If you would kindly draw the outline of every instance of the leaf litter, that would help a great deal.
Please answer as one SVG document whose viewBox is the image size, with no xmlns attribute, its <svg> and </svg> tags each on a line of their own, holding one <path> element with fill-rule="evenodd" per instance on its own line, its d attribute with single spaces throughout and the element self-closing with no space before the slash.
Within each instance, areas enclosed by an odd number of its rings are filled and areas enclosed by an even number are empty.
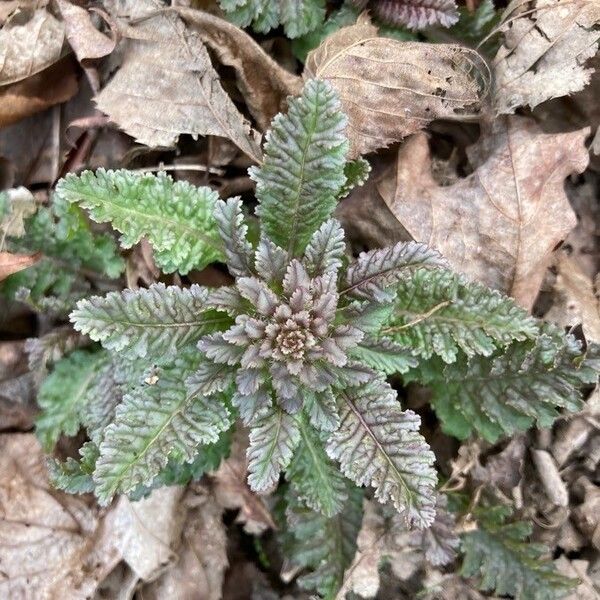
<svg viewBox="0 0 600 600">
<path fill-rule="evenodd" d="M 475 436 L 461 443 L 447 434 L 428 405 L 431 391 L 397 375 L 390 379 L 404 406 L 423 416 L 423 433 L 438 458 L 440 475 L 436 521 L 425 531 L 408 529 L 402 517 L 366 490 L 352 523 L 302 520 L 307 515 L 282 515 L 281 505 L 295 482 L 281 479 L 278 490 L 252 491 L 247 483 L 249 435 L 238 426 L 227 453 L 180 481 L 175 473 L 164 488 L 136 490 L 136 500 L 121 495 L 101 509 L 91 494 L 70 495 L 51 486 L 42 449 L 33 433 L 38 389 L 57 362 L 74 351 L 95 352 L 98 347 L 64 323 L 74 302 L 85 296 L 163 283 L 183 287 L 231 282 L 221 267 L 162 274 L 146 237 L 122 255 L 117 277 L 105 275 L 101 254 L 90 255 L 81 235 L 115 244 L 110 227 L 93 223 L 75 206 L 62 208 L 53 191 L 56 178 L 73 170 L 99 168 L 165 170 L 179 180 L 240 193 L 251 216 L 253 185 L 246 168 L 264 163 L 262 146 L 273 119 L 311 78 L 326 79 L 341 99 L 350 159 L 365 155 L 372 168 L 368 179 L 337 204 L 336 215 L 345 227 L 348 255 L 415 239 L 441 252 L 456 272 L 510 296 L 523 308 L 579 338 L 590 357 L 600 339 L 600 265 L 597 82 L 600 5 L 592 0 L 433 1 L 285 1 L 277 11 L 261 0 L 46 2 L 18 0 L 0 6 L 0 285 L 17 303 L 4 298 L 0 360 L 0 596 L 10 598 L 99 598 L 305 599 L 312 572 L 337 579 L 337 588 L 321 587 L 323 598 L 437 599 L 538 598 L 528 586 L 515 594 L 515 582 L 551 578 L 553 594 L 539 598 L 596 598 L 600 595 L 600 486 L 600 387 L 588 384 L 580 411 L 562 416 L 548 429 L 531 429 L 491 443 Z M 355 533 L 336 576 L 327 560 L 289 550 L 303 535 L 299 525 L 312 536 Z M 84 433 L 77 439 L 62 437 L 55 454 L 72 461 Z M 493 545 L 501 574 L 513 567 L 512 577 L 492 579 L 484 560 Z M 146 389 L 163 382 L 159 367 L 144 374 Z M 83 249 L 76 260 L 63 249 L 75 240 Z M 406 326 L 413 329 L 432 315 L 424 312 Z M 479 26 L 476 16 L 485 8 L 489 25 Z M 256 241 L 256 221 L 249 219 L 250 239 Z M 44 223 L 58 230 L 52 242 Z M 458 295 L 434 310 L 460 302 Z"/>
</svg>

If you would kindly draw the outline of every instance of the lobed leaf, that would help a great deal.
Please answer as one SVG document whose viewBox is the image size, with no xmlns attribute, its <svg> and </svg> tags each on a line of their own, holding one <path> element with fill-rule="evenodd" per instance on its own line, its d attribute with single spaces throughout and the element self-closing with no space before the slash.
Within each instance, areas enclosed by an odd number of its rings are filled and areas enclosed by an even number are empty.
<svg viewBox="0 0 600 600">
<path fill-rule="evenodd" d="M 389 288 L 413 273 L 416 269 L 446 267 L 446 262 L 437 251 L 429 248 L 424 244 L 416 242 L 399 242 L 393 246 L 361 253 L 356 261 L 349 266 L 346 276 L 346 286 L 341 293 L 346 293 L 358 298 L 372 300 L 378 302 L 390 302 L 394 297 L 394 293 Z"/>
<path fill-rule="evenodd" d="M 248 459 L 248 483 L 253 491 L 264 491 L 277 483 L 281 472 L 290 463 L 294 451 L 300 440 L 299 424 L 296 417 L 289 414 L 277 406 L 258 415 L 251 425 L 247 455 Z"/>
<path fill-rule="evenodd" d="M 408 523 L 423 528 L 432 524 L 435 514 L 435 498 L 434 491 L 437 478 L 433 465 L 435 457 L 422 436 L 418 432 L 421 418 L 411 411 L 402 411 L 394 390 L 383 379 L 373 379 L 364 386 L 347 388 L 340 393 L 341 398 L 340 407 L 341 423 L 339 429 L 331 434 L 327 444 L 327 452 L 330 457 L 339 461 L 342 472 L 358 485 L 370 485 L 376 488 L 375 497 L 382 503 L 392 501 L 398 511 L 404 514 Z"/>
<path fill-rule="evenodd" d="M 396 288 L 396 298 L 392 315 L 388 323 L 381 332 L 418 356 L 428 359 L 436 353 L 446 362 L 454 362 L 461 350 L 468 356 L 480 355 L 489 356 L 498 348 L 508 345 L 514 340 L 534 339 L 539 330 L 535 320 L 507 296 L 480 284 L 468 281 L 456 273 L 444 270 L 417 270 L 409 280 L 401 281 Z"/>
<path fill-rule="evenodd" d="M 160 369 L 157 374 L 158 381 L 134 389 L 126 395 L 116 411 L 114 422 L 106 428 L 100 448 L 100 454 L 94 474 L 97 496 L 100 503 L 106 505 L 116 493 L 126 493 L 140 486 L 148 486 L 167 465 L 170 456 L 177 456 L 180 461 L 191 462 L 196 458 L 199 445 L 217 442 L 221 432 L 229 428 L 232 421 L 227 408 L 221 399 L 204 397 L 196 389 L 188 391 L 182 382 L 195 371 L 194 364 L 185 360 L 179 360 L 172 367 Z"/>
<path fill-rule="evenodd" d="M 206 333 L 226 327 L 231 322 L 228 317 L 214 311 L 205 311 L 208 291 L 196 284 L 186 289 L 157 283 L 147 289 L 131 290 L 127 289 L 121 292 L 111 292 L 103 297 L 97 296 L 79 301 L 70 318 L 75 328 L 114 352 L 123 352 L 132 356 L 145 357 L 149 355 L 160 356 L 174 353 L 179 349 L 198 340 Z"/>
<path fill-rule="evenodd" d="M 328 273 L 336 273 L 341 266 L 345 253 L 346 247 L 344 241 L 344 231 L 339 222 L 333 218 L 324 222 L 313 235 L 306 248 L 303 262 L 309 274 L 314 277 Z"/>
<path fill-rule="evenodd" d="M 249 172 L 251 177 L 256 183 L 256 196 L 259 202 L 257 213 L 260 218 L 263 232 L 275 243 L 287 250 L 289 256 L 301 256 L 312 235 L 333 212 L 339 192 L 345 181 L 344 170 L 347 143 L 344 136 L 345 118 L 341 110 L 338 98 L 330 85 L 324 81 L 312 80 L 307 82 L 300 97 L 290 99 L 288 113 L 277 115 L 273 121 L 271 130 L 267 133 L 264 149 L 264 160 L 261 167 L 252 167 Z"/>
<path fill-rule="evenodd" d="M 166 273 L 177 271 L 185 274 L 194 268 L 202 269 L 212 262 L 223 259 L 223 252 L 216 229 L 216 222 L 213 213 L 218 197 L 216 192 L 207 187 L 198 188 L 184 181 L 175 181 L 168 175 L 143 174 L 125 170 L 109 171 L 100 168 L 94 173 L 86 170 L 79 175 L 69 174 L 56 185 L 56 196 L 87 209 L 95 222 L 111 222 L 112 226 L 122 234 L 120 240 L 123 248 L 130 248 L 143 238 L 147 238 L 154 250 L 154 257 L 158 266 Z"/>
</svg>

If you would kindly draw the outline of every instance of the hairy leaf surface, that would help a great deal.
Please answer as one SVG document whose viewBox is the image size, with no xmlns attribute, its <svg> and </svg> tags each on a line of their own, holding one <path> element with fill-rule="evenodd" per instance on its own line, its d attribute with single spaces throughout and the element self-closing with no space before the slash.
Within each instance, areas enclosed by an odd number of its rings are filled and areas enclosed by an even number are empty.
<svg viewBox="0 0 600 600">
<path fill-rule="evenodd" d="M 361 387 L 348 388 L 342 392 L 340 405 L 341 425 L 330 437 L 327 446 L 327 451 L 330 457 L 339 461 L 343 473 L 358 485 L 371 485 L 376 488 L 375 497 L 382 503 L 392 501 L 399 512 L 404 513 L 408 522 L 421 528 L 429 526 L 433 521 L 435 514 L 435 503 L 434 490 L 437 478 L 433 465 L 435 458 L 424 439 L 419 433 L 420 417 L 411 411 L 402 411 L 394 390 L 384 380 L 376 379 Z"/>
<path fill-rule="evenodd" d="M 212 262 L 223 259 L 223 252 L 216 229 L 216 222 L 213 213 L 218 197 L 216 192 L 207 187 L 198 188 L 184 181 L 174 182 L 170 176 L 135 173 L 127 170 L 109 171 L 99 169 L 95 172 L 85 171 L 79 175 L 70 174 L 60 181 L 56 188 L 57 196 L 88 209 L 92 219 L 100 223 L 109 222 L 121 235 L 120 242 L 124 248 L 130 248 L 143 237 L 147 238 L 154 250 L 154 258 L 163 271 L 168 273 L 178 271 L 185 274 L 193 268 L 201 269 Z"/>
<path fill-rule="evenodd" d="M 76 329 L 98 341 L 106 348 L 115 352 L 125 352 L 133 356 L 144 357 L 148 355 L 160 356 L 169 353 L 173 353 L 184 346 L 197 341 L 204 334 L 225 327 L 230 322 L 229 318 L 214 311 L 204 311 L 208 291 L 196 284 L 187 289 L 156 283 L 147 289 L 131 290 L 127 289 L 121 292 L 111 292 L 103 297 L 96 296 L 79 302 L 70 317 Z"/>
<path fill-rule="evenodd" d="M 301 256 L 311 236 L 332 213 L 340 190 L 345 181 L 344 168 L 347 143 L 343 133 L 346 122 L 337 97 L 329 83 L 317 80 L 307 82 L 300 97 L 290 100 L 288 113 L 276 115 L 266 139 L 263 165 L 250 169 L 250 175 L 256 182 L 256 196 L 260 204 L 257 211 L 260 217 L 263 231 L 272 241 L 288 251 L 289 256 Z"/>
</svg>

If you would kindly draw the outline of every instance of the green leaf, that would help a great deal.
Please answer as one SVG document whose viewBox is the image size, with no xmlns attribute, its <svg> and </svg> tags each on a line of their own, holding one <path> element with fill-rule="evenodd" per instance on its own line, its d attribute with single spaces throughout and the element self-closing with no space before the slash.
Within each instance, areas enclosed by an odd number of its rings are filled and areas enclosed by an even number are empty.
<svg viewBox="0 0 600 600">
<path fill-rule="evenodd" d="M 284 26 L 286 37 L 295 38 L 303 35 L 320 26 L 325 16 L 325 0 L 279 0 L 275 2 L 268 0 L 218 0 L 221 7 L 232 22 L 241 27 L 246 27 L 252 24 L 254 30 L 260 33 L 266 33 L 280 25 Z"/>
<path fill-rule="evenodd" d="M 324 221 L 330 217 L 336 205 L 338 193 L 345 182 L 344 167 L 348 144 L 343 133 L 347 121 L 335 92 L 329 83 L 312 79 L 306 83 L 300 98 L 290 99 L 288 113 L 276 115 L 272 123 L 272 128 L 267 134 L 264 149 L 264 161 L 261 167 L 252 167 L 249 172 L 252 179 L 256 181 L 256 196 L 259 202 L 257 212 L 260 218 L 263 232 L 274 242 L 288 251 L 289 256 L 301 256 L 312 235 Z"/>
<path fill-rule="evenodd" d="M 215 217 L 221 238 L 223 242 L 227 265 L 230 272 L 234 277 L 242 277 L 252 275 L 253 271 L 252 265 L 254 257 L 253 247 L 247 239 L 248 227 L 245 223 L 242 208 L 242 201 L 238 198 L 231 198 L 226 201 L 218 201 L 215 208 Z"/>
<path fill-rule="evenodd" d="M 493 593 L 498 596 L 510 596 L 523 600 L 553 600 L 562 597 L 577 585 L 577 580 L 568 578 L 558 573 L 552 561 L 548 556 L 549 549 L 540 544 L 527 542 L 533 528 L 530 523 L 523 521 L 505 523 L 506 518 L 512 513 L 510 508 L 503 506 L 488 506 L 477 509 L 478 528 L 462 535 L 462 549 L 465 554 L 460 574 L 465 577 L 477 577 L 479 590 Z"/>
<path fill-rule="evenodd" d="M 85 413 L 90 405 L 97 400 L 99 376 L 98 372 L 108 360 L 107 352 L 98 352 L 92 353 L 82 350 L 78 350 L 57 362 L 53 371 L 43 382 L 39 391 L 37 400 L 42 412 L 36 421 L 36 432 L 44 450 L 51 451 L 61 434 L 72 436 L 76 435 L 83 422 Z"/>
<path fill-rule="evenodd" d="M 131 290 L 127 289 L 121 292 L 112 292 L 103 297 L 97 296 L 79 301 L 70 318 L 75 328 L 112 351 L 126 353 L 132 356 L 158 356 L 175 353 L 178 349 L 195 342 L 204 334 L 227 327 L 232 320 L 221 313 L 211 310 L 205 311 L 208 290 L 197 285 L 185 288 L 157 283 L 147 289 Z"/>
<path fill-rule="evenodd" d="M 418 432 L 420 425 L 420 417 L 411 411 L 402 411 L 394 390 L 383 379 L 374 379 L 363 386 L 348 388 L 340 392 L 340 408 L 341 424 L 339 429 L 331 434 L 327 444 L 327 453 L 331 458 L 339 461 L 342 472 L 358 485 L 370 485 L 376 488 L 375 497 L 382 503 L 393 502 L 397 510 L 406 515 L 407 522 L 421 528 L 430 526 L 435 516 L 435 487 L 437 479 L 433 465 L 435 458 L 424 439 Z"/>
<path fill-rule="evenodd" d="M 362 364 L 389 375 L 396 373 L 404 373 L 417 366 L 418 362 L 409 349 L 398 345 L 385 338 L 381 338 L 377 341 L 373 338 L 362 339 L 361 344 L 351 350 L 352 357 Z"/>
<path fill-rule="evenodd" d="M 257 416 L 256 420 L 252 423 L 249 436 L 248 461 L 248 483 L 253 491 L 264 491 L 277 483 L 281 471 L 285 469 L 290 462 L 294 451 L 300 440 L 300 435 L 297 417 L 290 415 L 278 407 L 274 407 Z"/>
<path fill-rule="evenodd" d="M 304 264 L 310 276 L 314 277 L 328 273 L 336 273 L 342 264 L 346 248 L 344 241 L 344 231 L 339 222 L 333 218 L 324 222 L 314 234 L 310 240 L 305 252 L 304 260 Z"/>
<path fill-rule="evenodd" d="M 339 197 L 343 198 L 347 196 L 353 188 L 362 186 L 367 180 L 371 171 L 370 163 L 366 159 L 359 157 L 358 159 L 346 162 L 344 171 L 346 178 L 346 182 L 342 188 Z"/>
<path fill-rule="evenodd" d="M 419 269 L 408 280 L 400 281 L 396 288 L 397 294 L 391 319 L 381 332 L 417 355 L 427 359 L 437 353 L 445 362 L 454 362 L 460 350 L 469 356 L 480 355 L 489 356 L 498 348 L 508 345 L 514 340 L 523 340 L 536 337 L 540 331 L 536 321 L 508 297 L 496 291 L 474 282 L 468 282 L 458 274 L 445 270 L 429 270 Z"/>
<path fill-rule="evenodd" d="M 110 235 L 93 233 L 81 209 L 66 202 L 55 195 L 50 208 L 40 207 L 35 214 L 25 220 L 25 234 L 17 239 L 9 237 L 9 250 L 15 252 L 43 252 L 43 258 L 31 267 L 8 277 L 0 286 L 5 295 L 13 299 L 20 289 L 27 290 L 23 297 L 34 306 L 55 297 L 61 301 L 54 302 L 58 312 L 63 312 L 63 305 L 73 297 L 79 298 L 89 293 L 90 285 L 88 280 L 116 279 L 123 272 L 125 263 L 119 255 L 116 243 Z"/>
<path fill-rule="evenodd" d="M 202 269 L 212 262 L 223 259 L 222 247 L 218 237 L 216 223 L 213 211 L 219 195 L 208 187 L 199 188 L 183 181 L 174 182 L 170 176 L 162 174 L 157 175 L 137 173 L 125 170 L 109 171 L 100 168 L 95 172 L 85 171 L 79 175 L 69 174 L 56 185 L 56 196 L 87 209 L 92 219 L 100 223 L 111 222 L 112 226 L 122 234 L 120 241 L 123 248 L 130 248 L 144 237 L 148 239 L 154 250 L 154 257 L 158 266 L 166 273 L 177 271 L 185 274 L 194 268 Z"/>
<path fill-rule="evenodd" d="M 141 485 L 148 486 L 167 465 L 169 457 L 176 455 L 183 461 L 191 462 L 195 459 L 200 445 L 217 442 L 221 432 L 229 428 L 232 421 L 227 408 L 221 398 L 205 398 L 195 390 L 187 390 L 184 382 L 198 367 L 192 360 L 182 358 L 169 368 L 159 369 L 156 374 L 159 380 L 134 389 L 124 396 L 122 403 L 117 407 L 114 422 L 106 428 L 100 448 L 100 454 L 94 475 L 98 500 L 105 506 L 116 493 L 126 493 Z"/>
<path fill-rule="evenodd" d="M 348 498 L 340 512 L 329 518 L 304 506 L 294 494 L 288 494 L 288 506 L 286 512 L 288 527 L 287 535 L 284 539 L 284 554 L 295 564 L 309 571 L 298 579 L 299 586 L 308 590 L 316 590 L 325 600 L 332 600 L 341 586 L 346 568 L 350 565 L 356 551 L 356 542 L 362 519 L 362 490 L 348 485 Z"/>
<path fill-rule="evenodd" d="M 493 442 L 503 435 L 510 435 L 518 431 L 528 429 L 534 422 L 541 428 L 549 427 L 559 415 L 557 407 L 573 412 L 581 410 L 582 402 L 580 389 L 583 385 L 596 383 L 598 376 L 597 368 L 583 359 L 580 344 L 574 338 L 548 329 L 536 341 L 516 342 L 507 348 L 504 354 L 497 354 L 492 359 L 478 357 L 468 360 L 463 357 L 455 363 L 436 370 L 432 368 L 421 380 L 432 387 L 433 395 L 432 402 L 446 432 L 460 438 L 466 438 L 474 429 L 487 440 Z"/>
<path fill-rule="evenodd" d="M 286 472 L 286 477 L 300 501 L 311 509 L 318 511 L 327 517 L 332 517 L 340 511 L 347 499 L 347 481 L 328 457 L 323 446 L 323 442 L 304 418 L 300 416 L 299 420 L 300 436 L 300 443 Z"/>
<path fill-rule="evenodd" d="M 349 294 L 356 298 L 365 299 L 377 302 L 390 302 L 394 297 L 393 286 L 412 275 L 418 269 L 425 268 L 429 269 L 448 266 L 444 258 L 436 251 L 421 243 L 415 242 L 399 242 L 393 246 L 361 253 L 356 261 L 349 266 L 346 275 L 346 287 L 342 289 L 341 294 Z"/>
<path fill-rule="evenodd" d="M 69 457 L 66 461 L 62 462 L 55 459 L 49 459 L 48 464 L 49 474 L 50 480 L 53 486 L 68 493 L 75 494 L 80 494 L 93 492 L 95 486 L 92 476 L 99 453 L 98 447 L 92 442 L 86 442 L 79 450 L 81 460 L 79 461 Z"/>
</svg>

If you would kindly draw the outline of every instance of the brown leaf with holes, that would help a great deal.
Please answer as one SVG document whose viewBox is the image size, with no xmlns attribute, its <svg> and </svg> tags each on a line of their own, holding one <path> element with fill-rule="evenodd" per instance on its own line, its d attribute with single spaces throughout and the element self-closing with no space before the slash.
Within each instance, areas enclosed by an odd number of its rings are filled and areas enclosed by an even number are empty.
<svg viewBox="0 0 600 600">
<path fill-rule="evenodd" d="M 498 113 L 505 114 L 513 113 L 517 107 L 528 105 L 532 108 L 549 99 L 567 95 L 583 89 L 589 82 L 593 70 L 585 62 L 596 54 L 600 37 L 600 1 L 592 0 L 512 0 L 503 14 L 499 29 L 505 36 L 494 60 L 495 87 L 494 106 Z"/>
<path fill-rule="evenodd" d="M 271 120 L 279 112 L 285 111 L 287 96 L 298 95 L 303 87 L 301 78 L 289 72 L 278 64 L 244 31 L 228 22 L 206 12 L 178 6 L 177 11 L 188 23 L 196 28 L 201 38 L 215 53 L 222 63 L 235 69 L 237 78 L 237 83 L 252 115 L 262 130 L 268 129 Z"/>
<path fill-rule="evenodd" d="M 20 254 L 14 254 L 10 252 L 0 252 L 0 281 L 2 281 L 11 275 L 27 268 L 31 266 L 40 260 L 43 255 L 39 252 L 32 255 Z"/>
<path fill-rule="evenodd" d="M 62 55 L 64 39 L 64 24 L 43 8 L 32 12 L 29 20 L 24 20 L 24 12 L 17 11 L 9 20 L 0 31 L 0 86 L 20 81 L 38 73 L 59 60 Z"/>
<path fill-rule="evenodd" d="M 96 98 L 97 107 L 105 113 L 121 128 L 139 142 L 152 147 L 174 145 L 181 134 L 222 136 L 230 139 L 255 162 L 260 162 L 259 135 L 239 111 L 224 90 L 199 34 L 189 29 L 176 14 L 159 14 L 141 21 L 136 27 L 127 28 L 128 42 L 122 66 Z"/>
<path fill-rule="evenodd" d="M 589 158 L 584 141 L 590 129 L 561 134 L 544 134 L 533 121 L 522 117 L 509 117 L 498 121 L 467 151 L 474 173 L 449 186 L 439 186 L 431 174 L 431 158 L 426 136 L 420 133 L 407 141 L 399 151 L 395 177 L 380 182 L 378 190 L 396 217 L 415 239 L 426 243 L 442 252 L 456 270 L 514 297 L 519 304 L 530 310 L 538 293 L 553 250 L 577 223 L 564 190 L 564 179 L 572 173 L 580 173 L 586 168 Z"/>
<path fill-rule="evenodd" d="M 33 434 L 7 434 L 0 437 L 0 598 L 69 598 L 75 600 L 91 597 L 98 584 L 120 560 L 120 554 L 109 533 L 102 525 L 96 510 L 81 497 L 64 494 L 50 488 L 40 446 Z"/>
<path fill-rule="evenodd" d="M 349 121 L 347 132 L 351 145 L 350 158 L 385 147 L 425 127 L 435 119 L 468 119 L 480 113 L 482 100 L 487 90 L 487 73 L 484 61 L 475 51 L 458 45 L 404 42 L 377 36 L 377 28 L 362 14 L 356 25 L 343 28 L 325 39 L 323 43 L 309 54 L 305 65 L 304 78 L 329 79 L 338 92 Z"/>
</svg>

